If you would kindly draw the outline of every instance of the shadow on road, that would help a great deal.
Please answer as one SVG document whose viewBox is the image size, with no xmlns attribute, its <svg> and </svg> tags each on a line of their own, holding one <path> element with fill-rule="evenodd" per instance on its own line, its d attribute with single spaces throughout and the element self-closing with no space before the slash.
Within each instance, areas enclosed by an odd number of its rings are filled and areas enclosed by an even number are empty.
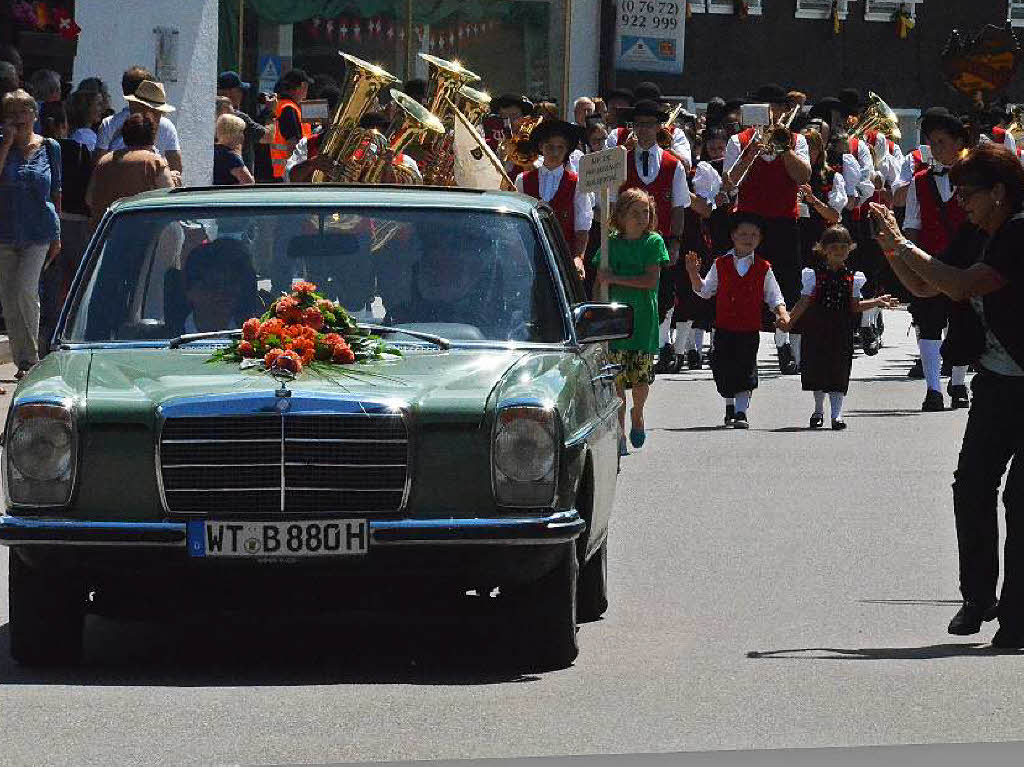
<svg viewBox="0 0 1024 767">
<path fill-rule="evenodd" d="M 919 647 L 893 647 L 848 649 L 825 647 L 748 652 L 746 657 L 753 659 L 796 659 L 819 660 L 928 660 L 959 657 L 991 657 L 999 655 L 1020 655 L 1021 651 L 992 648 L 987 643 L 971 643 L 969 644 L 938 644 Z"/>
<path fill-rule="evenodd" d="M 364 616 L 258 620 L 221 615 L 216 621 L 189 620 L 137 621 L 88 616 L 86 623 L 85 656 L 82 666 L 62 669 L 38 669 L 19 666 L 9 657 L 9 625 L 0 625 L 0 685 L 177 686 L 181 687 L 385 684 L 465 686 L 537 681 L 541 678 L 497 648 L 508 647 L 501 628 L 481 619 L 436 621 L 409 620 L 407 616 L 375 619 Z"/>
<path fill-rule="evenodd" d="M 878 599 L 862 599 L 857 602 L 864 604 L 881 604 L 899 606 L 905 605 L 920 606 L 938 606 L 947 607 L 952 605 L 959 606 L 963 603 L 961 599 L 950 599 L 946 600 L 934 599 L 890 599 L 886 600 Z"/>
<path fill-rule="evenodd" d="M 907 417 L 924 415 L 918 407 L 917 409 L 852 409 L 844 410 L 844 417 Z"/>
</svg>

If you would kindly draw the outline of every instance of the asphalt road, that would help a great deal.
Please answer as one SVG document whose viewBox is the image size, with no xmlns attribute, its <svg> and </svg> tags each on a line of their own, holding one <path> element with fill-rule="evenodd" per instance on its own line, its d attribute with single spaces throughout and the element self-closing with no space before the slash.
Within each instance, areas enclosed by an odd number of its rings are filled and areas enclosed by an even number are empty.
<svg viewBox="0 0 1024 767">
<path fill-rule="evenodd" d="M 86 667 L 73 672 L 24 670 L 8 660 L 6 585 L 0 598 L 0 764 L 222 764 L 434 759 L 1021 739 L 1023 659 L 986 649 L 993 623 L 976 638 L 952 637 L 944 629 L 958 602 L 950 484 L 966 413 L 919 413 L 924 383 L 904 378 L 912 349 L 904 312 L 889 313 L 888 345 L 878 357 L 856 359 L 844 433 L 806 431 L 811 402 L 795 378 L 774 376 L 769 336 L 762 336 L 763 379 L 750 411 L 750 432 L 718 429 L 722 408 L 707 370 L 659 378 L 648 414 L 649 443 L 624 461 L 610 547 L 611 608 L 604 620 L 580 627 L 581 654 L 573 668 L 547 674 L 510 668 L 483 654 L 493 638 L 479 621 L 352 617 L 340 624 L 301 627 L 288 619 L 145 623 L 89 618 Z M 6 549 L 0 550 L 0 580 L 6 580 Z"/>
</svg>

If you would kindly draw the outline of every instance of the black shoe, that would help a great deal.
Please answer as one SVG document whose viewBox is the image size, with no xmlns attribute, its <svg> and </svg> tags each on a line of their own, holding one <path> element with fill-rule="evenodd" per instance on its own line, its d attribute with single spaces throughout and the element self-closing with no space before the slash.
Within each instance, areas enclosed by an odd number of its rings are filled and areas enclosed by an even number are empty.
<svg viewBox="0 0 1024 767">
<path fill-rule="evenodd" d="M 1024 648 L 1024 630 L 1016 629 L 1001 626 L 994 635 L 991 641 L 991 646 L 996 648 L 1007 649 L 1019 649 Z"/>
<path fill-rule="evenodd" d="M 940 375 L 943 377 L 947 377 L 951 376 L 952 368 L 950 363 L 943 360 L 940 369 Z"/>
<path fill-rule="evenodd" d="M 782 375 L 796 375 L 799 371 L 790 344 L 787 343 L 777 348 L 779 369 Z"/>
<path fill-rule="evenodd" d="M 702 369 L 702 360 L 700 351 L 691 348 L 686 355 L 686 361 L 687 365 L 690 370 L 698 370 Z"/>
<path fill-rule="evenodd" d="M 832 419 L 831 424 L 832 431 L 833 430 L 839 431 L 847 429 L 847 425 L 841 417 L 837 419 Z"/>
<path fill-rule="evenodd" d="M 983 621 L 992 621 L 997 615 L 997 603 L 993 603 L 987 606 L 983 606 L 975 602 L 965 600 L 960 609 L 951 620 L 948 626 L 948 633 L 956 635 L 971 635 L 979 632 Z"/>
<path fill-rule="evenodd" d="M 809 428 L 814 429 L 819 429 L 823 428 L 823 414 L 812 414 L 809 421 Z"/>
<path fill-rule="evenodd" d="M 908 377 L 914 379 L 924 379 L 923 365 L 919 357 L 911 367 L 907 374 Z"/>
<path fill-rule="evenodd" d="M 735 416 L 732 426 L 736 429 L 749 429 L 749 424 L 747 420 L 746 414 L 742 412 L 738 412 Z"/>
<path fill-rule="evenodd" d="M 655 372 L 664 374 L 671 372 L 675 364 L 676 354 L 671 344 L 665 344 L 661 349 L 658 355 L 658 360 L 656 365 Z"/>
<path fill-rule="evenodd" d="M 877 355 L 880 349 L 880 341 L 877 333 L 875 329 L 871 327 L 862 327 L 860 330 L 860 338 L 863 351 L 865 355 L 870 356 Z"/>
<path fill-rule="evenodd" d="M 944 400 L 940 391 L 929 389 L 923 402 L 922 407 L 922 412 L 937 412 L 945 410 Z"/>
<path fill-rule="evenodd" d="M 734 423 L 736 417 L 735 406 L 727 403 L 726 407 L 726 411 L 724 421 L 725 426 L 732 426 Z"/>
<path fill-rule="evenodd" d="M 970 402 L 968 392 L 966 385 L 953 385 L 951 384 L 947 386 L 947 392 L 951 398 L 950 409 L 969 408 Z"/>
</svg>

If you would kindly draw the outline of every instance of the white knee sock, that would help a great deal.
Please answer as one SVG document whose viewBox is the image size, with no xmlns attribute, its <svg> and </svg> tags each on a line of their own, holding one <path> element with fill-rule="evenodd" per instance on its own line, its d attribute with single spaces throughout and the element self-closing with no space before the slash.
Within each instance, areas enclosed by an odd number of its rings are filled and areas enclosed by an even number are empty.
<svg viewBox="0 0 1024 767">
<path fill-rule="evenodd" d="M 950 381 L 950 385 L 955 386 L 960 386 L 965 384 L 967 371 L 967 366 L 952 366 Z"/>
<path fill-rule="evenodd" d="M 829 396 L 832 420 L 837 420 L 842 418 L 842 411 L 844 399 L 844 394 L 840 392 L 829 392 L 828 396 Z"/>
<path fill-rule="evenodd" d="M 687 322 L 678 323 L 676 327 L 676 333 L 674 341 L 674 348 L 677 354 L 682 354 L 687 350 L 692 330 L 692 321 L 685 321 Z"/>
<path fill-rule="evenodd" d="M 703 347 L 704 338 L 705 332 L 703 329 L 693 329 L 693 347 L 698 351 L 702 351 Z"/>
<path fill-rule="evenodd" d="M 941 390 L 940 369 L 941 371 L 941 360 L 940 353 L 941 341 L 937 340 L 920 340 L 918 343 L 921 357 L 924 375 L 929 389 L 939 391 Z"/>
<path fill-rule="evenodd" d="M 861 327 L 875 327 L 877 321 L 877 317 L 881 310 L 880 308 L 877 307 L 865 310 L 862 314 Z"/>
<path fill-rule="evenodd" d="M 743 392 L 737 393 L 735 398 L 736 402 L 736 409 L 738 413 L 746 413 L 750 403 L 751 397 L 751 392 Z"/>
<path fill-rule="evenodd" d="M 814 415 L 823 415 L 825 396 L 825 391 L 814 391 L 813 393 L 815 405 L 814 410 Z"/>
<path fill-rule="evenodd" d="M 774 334 L 776 347 L 781 347 L 790 341 L 790 334 L 787 332 L 779 330 L 776 330 Z"/>
<path fill-rule="evenodd" d="M 659 349 L 670 342 L 671 323 L 673 311 L 670 309 L 664 320 L 659 327 Z"/>
<path fill-rule="evenodd" d="M 790 342 L 795 362 L 799 365 L 801 360 L 801 334 L 790 333 Z"/>
</svg>

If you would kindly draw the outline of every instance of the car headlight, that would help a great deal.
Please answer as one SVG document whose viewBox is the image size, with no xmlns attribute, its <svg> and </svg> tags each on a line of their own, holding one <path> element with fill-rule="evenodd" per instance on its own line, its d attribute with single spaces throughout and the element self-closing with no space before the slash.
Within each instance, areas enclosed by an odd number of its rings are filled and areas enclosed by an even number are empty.
<svg viewBox="0 0 1024 767">
<path fill-rule="evenodd" d="M 535 405 L 516 405 L 498 408 L 492 443 L 492 469 L 495 498 L 499 505 L 515 507 L 530 507 L 547 506 L 552 503 L 556 486 L 561 430 L 557 412 L 554 408 Z"/>
<path fill-rule="evenodd" d="M 6 433 L 4 447 L 5 483 L 9 500 L 15 505 L 36 506 L 60 506 L 69 502 L 73 485 L 77 455 L 77 434 L 71 407 L 63 403 L 28 403 L 16 407 Z"/>
</svg>

